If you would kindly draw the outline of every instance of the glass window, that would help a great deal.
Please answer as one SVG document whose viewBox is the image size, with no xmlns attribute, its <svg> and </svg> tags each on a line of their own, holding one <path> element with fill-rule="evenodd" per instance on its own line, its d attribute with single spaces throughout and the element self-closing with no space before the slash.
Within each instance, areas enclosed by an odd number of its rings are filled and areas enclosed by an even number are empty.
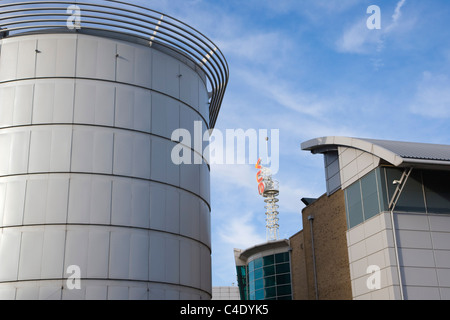
<svg viewBox="0 0 450 320">
<path fill-rule="evenodd" d="M 277 275 L 276 278 L 277 285 L 283 284 L 287 284 L 290 283 L 290 274 L 288 273 L 289 274 Z"/>
<path fill-rule="evenodd" d="M 236 268 L 237 272 L 237 276 L 239 291 L 241 300 L 247 300 L 247 284 L 246 271 L 246 267 L 244 266 L 237 266 Z"/>
<path fill-rule="evenodd" d="M 289 253 L 287 252 L 283 253 L 280 253 L 275 255 L 275 263 L 280 263 L 289 261 Z"/>
<path fill-rule="evenodd" d="M 255 279 L 255 275 L 253 271 L 249 273 L 249 281 L 254 281 Z"/>
<path fill-rule="evenodd" d="M 254 292 L 255 290 L 255 281 L 250 281 L 249 284 L 249 290 L 250 292 Z"/>
<path fill-rule="evenodd" d="M 264 272 L 264 277 L 274 275 L 275 273 L 275 266 L 273 265 L 269 266 L 266 266 L 263 268 Z"/>
<path fill-rule="evenodd" d="M 380 208 L 378 198 L 377 180 L 376 179 L 375 171 L 368 174 L 361 179 L 361 188 L 363 205 L 364 219 L 365 220 L 369 219 L 374 216 L 380 213 Z"/>
<path fill-rule="evenodd" d="M 280 264 L 276 265 L 276 272 L 277 274 L 286 273 L 290 272 L 290 267 L 289 263 L 282 263 L 284 264 Z"/>
<path fill-rule="evenodd" d="M 263 277 L 263 269 L 261 268 L 256 270 L 255 269 L 254 275 L 254 279 L 259 279 Z"/>
<path fill-rule="evenodd" d="M 273 265 L 274 263 L 274 255 L 268 255 L 270 256 L 263 257 L 263 264 L 264 266 Z"/>
<path fill-rule="evenodd" d="M 430 213 L 450 213 L 450 172 L 440 171 L 430 171 L 426 170 L 428 171 L 423 171 L 423 177 L 425 189 L 425 193 L 427 206 L 427 211 Z"/>
<path fill-rule="evenodd" d="M 379 196 L 380 206 L 381 211 L 388 211 L 388 198 L 386 190 L 386 180 L 384 168 L 377 168 L 375 171 L 376 173 L 378 189 Z"/>
<path fill-rule="evenodd" d="M 348 222 L 349 229 L 350 229 L 360 224 L 364 221 L 361 197 L 361 193 L 360 182 L 358 181 L 346 189 L 346 203 Z"/>
<path fill-rule="evenodd" d="M 254 261 L 254 267 L 255 269 L 260 268 L 263 266 L 262 263 L 263 262 L 262 258 L 260 258 L 255 260 Z"/>
<path fill-rule="evenodd" d="M 263 280 L 264 279 L 259 279 L 255 281 L 255 289 L 256 291 L 263 288 L 264 287 Z"/>
<path fill-rule="evenodd" d="M 405 184 L 401 194 L 396 204 L 395 211 L 416 212 L 425 212 L 425 205 L 423 193 L 422 182 L 422 176 L 420 171 L 414 169 Z M 387 182 L 389 190 L 389 198 L 391 199 L 397 187 L 398 186 L 393 184 L 393 180 L 400 180 L 404 169 L 390 168 L 386 168 Z"/>
<path fill-rule="evenodd" d="M 281 291 L 284 297 L 285 296 L 291 297 L 291 291 L 290 284 L 291 280 L 290 271 L 290 256 L 289 252 L 284 252 L 282 253 L 269 255 L 262 258 L 256 259 L 249 263 L 249 281 L 248 286 L 249 290 L 248 297 L 252 300 L 264 300 L 277 299 L 279 295 L 277 292 L 277 288 L 280 284 L 282 286 Z M 283 288 L 287 286 L 289 288 Z"/>
<path fill-rule="evenodd" d="M 264 291 L 265 298 L 271 298 L 276 296 L 276 287 L 272 287 L 270 288 L 265 288 Z"/>
<path fill-rule="evenodd" d="M 276 283 L 275 276 L 269 276 L 271 277 L 264 278 L 264 287 L 271 287 L 276 285 Z"/>
<path fill-rule="evenodd" d="M 277 286 L 277 296 L 282 296 L 291 294 L 291 286 L 289 285 L 284 285 L 282 286 Z"/>
<path fill-rule="evenodd" d="M 263 300 L 264 298 L 264 290 L 263 289 L 255 291 L 255 300 Z"/>
</svg>

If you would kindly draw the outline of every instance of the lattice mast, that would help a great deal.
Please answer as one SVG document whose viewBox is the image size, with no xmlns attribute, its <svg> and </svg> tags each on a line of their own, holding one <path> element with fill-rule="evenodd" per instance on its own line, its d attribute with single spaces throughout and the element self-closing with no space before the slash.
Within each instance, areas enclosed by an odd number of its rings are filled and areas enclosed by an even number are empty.
<svg viewBox="0 0 450 320">
<path fill-rule="evenodd" d="M 265 206 L 266 212 L 266 241 L 274 241 L 278 240 L 279 236 L 279 221 L 278 217 L 279 211 L 278 212 L 279 207 L 278 204 L 279 200 L 277 197 L 279 194 L 279 182 L 273 179 L 271 170 L 267 167 L 261 166 L 261 159 L 259 159 L 255 167 L 259 170 L 257 174 L 258 188 L 260 195 L 264 197 Z M 265 140 L 268 141 L 268 138 Z"/>
</svg>

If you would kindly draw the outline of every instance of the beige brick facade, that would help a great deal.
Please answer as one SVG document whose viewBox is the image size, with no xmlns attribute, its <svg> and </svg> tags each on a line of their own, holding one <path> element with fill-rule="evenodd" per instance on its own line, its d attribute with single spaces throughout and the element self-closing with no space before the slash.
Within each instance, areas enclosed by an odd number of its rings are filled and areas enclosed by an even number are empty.
<svg viewBox="0 0 450 320">
<path fill-rule="evenodd" d="M 310 222 L 307 217 L 314 217 L 312 221 L 316 262 L 318 296 L 319 300 L 347 300 L 352 299 L 352 294 L 348 254 L 346 233 L 347 229 L 344 195 L 344 191 L 340 190 L 330 196 L 324 195 L 316 201 L 304 209 L 302 213 L 303 219 L 303 230 L 291 237 L 290 242 L 292 250 L 292 279 L 294 296 L 294 300 L 312 300 L 316 299 Z"/>
</svg>

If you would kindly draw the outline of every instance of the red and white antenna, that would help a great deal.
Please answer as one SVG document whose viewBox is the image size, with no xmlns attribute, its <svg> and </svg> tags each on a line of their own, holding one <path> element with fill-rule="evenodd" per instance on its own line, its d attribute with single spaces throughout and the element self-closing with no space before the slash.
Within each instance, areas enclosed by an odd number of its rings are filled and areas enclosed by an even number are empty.
<svg viewBox="0 0 450 320">
<path fill-rule="evenodd" d="M 259 194 L 265 198 L 264 201 L 266 203 L 265 207 L 266 211 L 266 237 L 267 241 L 274 241 L 278 240 L 279 234 L 279 227 L 278 210 L 279 206 L 276 204 L 280 201 L 277 197 L 279 194 L 279 182 L 273 179 L 271 170 L 267 167 L 261 166 L 261 157 L 256 164 L 255 168 L 259 170 L 256 176 L 258 184 L 258 188 Z M 268 143 L 268 138 L 266 138 L 266 142 Z M 267 154 L 268 152 L 268 145 L 267 147 Z M 268 154 L 267 157 L 268 160 Z"/>
</svg>

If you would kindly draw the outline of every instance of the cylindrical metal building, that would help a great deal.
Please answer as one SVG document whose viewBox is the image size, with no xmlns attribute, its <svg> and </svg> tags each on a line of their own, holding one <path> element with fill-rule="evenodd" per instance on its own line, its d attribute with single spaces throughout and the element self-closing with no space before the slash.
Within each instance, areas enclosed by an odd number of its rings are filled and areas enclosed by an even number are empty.
<svg viewBox="0 0 450 320">
<path fill-rule="evenodd" d="M 172 131 L 184 127 L 194 135 L 194 121 L 201 121 L 203 132 L 214 127 L 228 80 L 228 69 L 225 59 L 215 45 L 203 35 L 178 20 L 145 8 L 116 1 L 89 3 L 65 1 L 27 1 L 0 5 L 0 93 L 0 299 L 211 299 L 211 252 L 209 167 L 205 158 L 201 164 L 173 164 L 170 153 L 178 142 L 171 140 Z M 202 155 L 202 150 L 193 150 L 193 154 Z"/>
</svg>

